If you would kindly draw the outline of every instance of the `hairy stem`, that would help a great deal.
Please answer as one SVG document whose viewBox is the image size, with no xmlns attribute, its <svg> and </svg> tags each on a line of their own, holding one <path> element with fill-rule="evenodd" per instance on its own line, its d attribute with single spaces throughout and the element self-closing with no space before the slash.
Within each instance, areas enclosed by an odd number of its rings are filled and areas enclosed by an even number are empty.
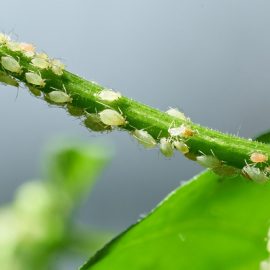
<svg viewBox="0 0 270 270">
<path fill-rule="evenodd" d="M 30 71 L 40 75 L 41 78 L 45 81 L 45 85 L 33 85 L 37 91 L 43 92 L 47 101 L 46 95 L 56 89 L 65 92 L 72 98 L 68 105 L 62 103 L 62 106 L 66 108 L 72 105 L 73 108 L 82 109 L 83 112 L 96 114 L 105 109 L 110 108 L 122 114 L 126 120 L 126 124 L 121 126 L 121 128 L 129 131 L 140 130 L 146 130 L 158 143 L 161 137 L 171 138 L 168 130 L 171 126 L 176 127 L 184 124 L 193 130 L 194 134 L 184 141 L 189 147 L 188 157 L 192 158 L 202 154 L 215 156 L 225 164 L 241 169 L 248 163 L 250 163 L 250 157 L 251 153 L 258 152 L 270 156 L 270 147 L 266 144 L 237 137 L 229 134 L 225 134 L 199 125 L 194 123 L 188 119 L 181 119 L 171 116 L 166 113 L 123 96 L 112 102 L 102 101 L 97 95 L 105 88 L 94 82 L 89 81 L 71 73 L 64 69 L 61 75 L 55 73 L 49 68 L 42 69 L 30 63 L 36 54 L 30 56 L 21 50 L 12 50 L 9 45 L 9 41 L 2 41 L 2 46 L 0 43 L 0 58 L 9 56 L 17 60 L 21 68 L 21 72 L 13 72 L 6 69 L 0 61 L 0 70 L 5 74 L 29 86 L 29 81 L 26 80 L 26 73 Z M 262 169 L 269 166 L 267 161 L 258 165 Z M 84 113 L 81 117 L 86 117 Z"/>
</svg>

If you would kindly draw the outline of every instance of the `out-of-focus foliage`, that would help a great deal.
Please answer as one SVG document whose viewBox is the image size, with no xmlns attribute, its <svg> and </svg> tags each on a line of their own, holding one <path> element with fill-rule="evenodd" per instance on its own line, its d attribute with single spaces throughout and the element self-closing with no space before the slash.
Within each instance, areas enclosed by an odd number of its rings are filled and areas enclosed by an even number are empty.
<svg viewBox="0 0 270 270">
<path fill-rule="evenodd" d="M 82 252 L 94 250 L 102 244 L 107 237 L 100 232 L 90 231 L 74 223 L 72 219 L 72 215 L 82 196 L 89 192 L 99 173 L 108 160 L 108 156 L 103 148 L 86 144 L 63 145 L 50 154 L 47 160 L 46 171 L 46 179 L 28 182 L 22 185 L 17 191 L 13 202 L 5 206 L 0 209 L 0 269 L 3 270 L 50 270 L 54 269 L 54 259 L 57 254 L 61 254 L 66 251 L 75 250 Z"/>
<path fill-rule="evenodd" d="M 167 198 L 151 213 L 145 218 L 120 235 L 95 255 L 82 269 L 87 270 L 121 269 L 138 270 L 148 269 L 163 270 L 188 269 L 193 270 L 260 270 L 260 262 L 268 257 L 266 246 L 267 233 L 270 223 L 270 182 L 262 185 L 244 179 L 240 176 L 233 178 L 221 178 L 208 170 L 175 191 Z"/>
</svg>

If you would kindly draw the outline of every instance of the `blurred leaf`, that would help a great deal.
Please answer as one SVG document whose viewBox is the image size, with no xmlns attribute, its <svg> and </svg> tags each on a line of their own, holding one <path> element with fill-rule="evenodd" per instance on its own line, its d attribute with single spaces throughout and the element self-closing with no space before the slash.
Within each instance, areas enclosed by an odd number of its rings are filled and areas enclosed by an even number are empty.
<svg viewBox="0 0 270 270">
<path fill-rule="evenodd" d="M 82 144 L 66 142 L 67 143 L 62 143 L 56 147 L 53 147 L 54 151 L 50 155 L 48 159 L 47 172 L 47 177 L 53 184 L 57 183 L 62 190 L 65 191 L 72 200 L 77 200 L 87 193 L 94 182 L 97 176 L 107 162 L 110 156 L 108 150 L 103 147 L 96 145 Z"/>
<path fill-rule="evenodd" d="M 145 270 L 149 269 L 160 270 L 174 270 L 178 269 L 189 270 L 254 270 L 258 270 L 260 261 L 268 257 L 265 240 L 269 226 L 270 210 L 270 183 L 261 185 L 245 180 L 241 176 L 231 179 L 222 178 L 209 171 L 206 171 L 175 191 L 168 197 L 151 213 L 145 218 L 131 227 L 107 245 L 83 266 L 81 270 L 97 270 L 114 269 Z"/>
<path fill-rule="evenodd" d="M 264 143 L 269 144 L 270 142 L 270 131 L 266 131 L 268 132 L 265 132 L 255 138 L 254 140 Z"/>
</svg>

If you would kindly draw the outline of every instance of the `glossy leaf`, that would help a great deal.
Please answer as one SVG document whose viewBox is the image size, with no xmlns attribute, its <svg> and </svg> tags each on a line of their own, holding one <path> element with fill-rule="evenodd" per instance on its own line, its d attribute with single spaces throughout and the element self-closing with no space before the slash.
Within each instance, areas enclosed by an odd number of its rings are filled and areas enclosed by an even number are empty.
<svg viewBox="0 0 270 270">
<path fill-rule="evenodd" d="M 127 230 L 102 249 L 87 263 L 80 269 L 85 270 L 103 270 L 108 269 L 127 270 L 144 270 L 148 269 L 163 270 L 187 269 L 192 270 L 214 270 L 218 269 L 235 270 L 258 270 L 261 261 L 268 257 L 265 240 L 270 222 L 270 183 L 260 185 L 246 180 L 241 177 L 226 179 L 218 176 L 209 171 L 206 171 L 171 194 L 151 213 L 145 218 Z"/>
</svg>

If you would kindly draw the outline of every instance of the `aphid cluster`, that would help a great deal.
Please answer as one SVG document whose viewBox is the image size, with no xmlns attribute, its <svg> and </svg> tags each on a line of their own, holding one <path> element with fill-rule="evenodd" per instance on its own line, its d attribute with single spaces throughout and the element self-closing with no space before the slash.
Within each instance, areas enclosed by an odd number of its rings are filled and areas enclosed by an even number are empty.
<svg viewBox="0 0 270 270">
<path fill-rule="evenodd" d="M 37 68 L 40 70 L 45 70 L 43 69 L 51 70 L 51 72 L 58 76 L 62 75 L 65 68 L 64 64 L 60 60 L 56 59 L 51 59 L 44 53 L 37 53 L 35 49 L 34 45 L 27 43 L 21 43 L 10 40 L 12 39 L 7 35 L 0 32 L 0 47 L 3 46 L 14 52 L 19 52 L 30 60 L 29 64 L 33 65 L 33 68 Z M 3 70 L 6 71 L 8 76 L 19 75 L 25 72 L 24 74 L 26 83 L 41 88 L 46 86 L 46 80 L 42 76 L 37 70 L 33 71 L 22 67 L 21 63 L 20 65 L 21 56 L 15 57 L 7 54 L 0 57 L 0 63 Z M 7 79 L 3 82 L 6 83 Z"/>
</svg>

